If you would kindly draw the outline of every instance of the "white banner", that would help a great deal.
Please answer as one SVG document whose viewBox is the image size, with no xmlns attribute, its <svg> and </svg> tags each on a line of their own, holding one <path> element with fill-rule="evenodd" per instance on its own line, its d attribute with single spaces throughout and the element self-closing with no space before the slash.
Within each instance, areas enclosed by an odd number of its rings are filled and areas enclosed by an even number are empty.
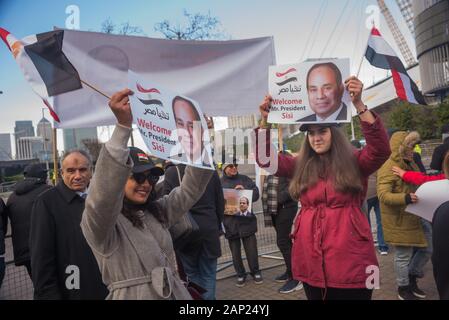
<svg viewBox="0 0 449 320">
<path fill-rule="evenodd" d="M 134 70 L 163 86 L 193 98 L 200 103 L 205 113 L 209 116 L 245 115 L 257 112 L 257 107 L 268 89 L 266 80 L 268 66 L 275 64 L 273 37 L 242 40 L 224 41 L 191 41 L 156 39 L 145 37 L 127 36 L 69 30 L 64 30 L 63 50 L 67 57 L 77 70 L 82 80 L 105 92 L 109 96 L 127 86 L 127 69 Z M 82 89 L 60 95 L 54 98 L 54 107 L 61 121 L 56 127 L 65 128 L 90 127 L 115 124 L 115 119 L 108 107 L 106 98 L 84 85 Z"/>
<path fill-rule="evenodd" d="M 419 187 L 415 194 L 417 195 L 418 199 L 418 203 L 411 204 L 406 207 L 406 211 L 421 217 L 431 222 L 432 222 L 434 214 L 438 207 L 449 199 L 449 180 L 446 179 L 430 182 L 425 183 Z"/>
<path fill-rule="evenodd" d="M 177 163 L 181 163 L 214 170 L 209 135 L 206 122 L 198 103 L 189 98 L 175 93 L 157 84 L 150 79 L 129 71 L 128 76 L 128 87 L 135 93 L 129 97 L 134 121 L 151 155 Z"/>
<path fill-rule="evenodd" d="M 342 122 L 350 122 L 352 109 L 351 100 L 349 94 L 344 87 L 344 80 L 349 77 L 349 72 L 350 68 L 349 59 L 334 59 L 332 60 L 323 60 L 306 62 L 297 64 L 274 66 L 269 67 L 269 92 L 273 99 L 270 114 L 269 112 L 268 122 L 286 124 L 327 122 L 325 123 Z"/>
</svg>

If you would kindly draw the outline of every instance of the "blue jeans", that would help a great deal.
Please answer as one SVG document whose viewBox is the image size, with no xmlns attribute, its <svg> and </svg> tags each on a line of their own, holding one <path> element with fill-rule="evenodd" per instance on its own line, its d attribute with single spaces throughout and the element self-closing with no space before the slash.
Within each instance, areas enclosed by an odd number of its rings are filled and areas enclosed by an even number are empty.
<svg viewBox="0 0 449 320">
<path fill-rule="evenodd" d="M 184 269 L 185 274 L 191 281 L 207 290 L 201 297 L 205 300 L 215 300 L 216 283 L 217 263 L 217 258 L 210 258 L 206 257 L 202 250 L 201 250 L 195 254 L 186 254 L 178 251 L 178 256 L 180 259 Z"/>
<path fill-rule="evenodd" d="M 395 246 L 395 258 L 394 258 L 397 281 L 397 286 L 405 286 L 409 285 L 409 276 L 421 278 L 425 275 L 423 271 L 425 265 L 429 260 L 433 251 L 432 246 L 432 228 L 430 222 L 423 219 L 421 219 L 423 229 L 428 245 L 427 247 L 417 247 Z"/>
<path fill-rule="evenodd" d="M 368 212 L 368 219 L 371 226 L 370 216 L 370 212 L 373 207 L 374 209 L 376 218 L 377 226 L 377 239 L 378 247 L 380 251 L 388 251 L 389 249 L 388 245 L 385 243 L 383 233 L 381 217 L 380 206 L 378 197 L 374 197 L 367 200 Z"/>
<path fill-rule="evenodd" d="M 409 271 L 410 275 L 420 278 L 424 276 L 423 268 L 430 259 L 433 251 L 432 240 L 432 225 L 428 220 L 421 219 L 421 223 L 427 243 L 427 247 L 419 248 L 415 248 L 414 251 L 413 258 L 411 262 L 409 267 Z"/>
</svg>

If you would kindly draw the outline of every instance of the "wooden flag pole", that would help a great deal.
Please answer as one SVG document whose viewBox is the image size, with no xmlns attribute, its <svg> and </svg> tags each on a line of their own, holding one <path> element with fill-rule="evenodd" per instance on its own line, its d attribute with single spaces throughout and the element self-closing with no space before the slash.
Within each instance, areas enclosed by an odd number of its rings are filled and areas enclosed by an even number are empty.
<svg viewBox="0 0 449 320">
<path fill-rule="evenodd" d="M 92 89 L 105 97 L 110 100 L 112 98 L 109 96 L 108 95 L 97 88 L 81 79 L 80 80 L 81 82 Z"/>
<path fill-rule="evenodd" d="M 58 178 L 58 159 L 57 140 L 57 129 L 55 128 L 54 127 L 52 131 L 53 149 L 53 157 L 54 167 L 53 165 L 54 173 L 54 182 L 53 180 L 54 185 L 56 185 Z"/>
<path fill-rule="evenodd" d="M 109 96 L 105 93 L 99 89 L 92 85 L 81 79 L 80 80 L 81 82 L 93 90 L 110 100 L 112 98 Z M 134 148 L 134 140 L 133 133 L 133 129 L 131 126 L 132 131 L 131 132 L 131 144 Z"/>
</svg>

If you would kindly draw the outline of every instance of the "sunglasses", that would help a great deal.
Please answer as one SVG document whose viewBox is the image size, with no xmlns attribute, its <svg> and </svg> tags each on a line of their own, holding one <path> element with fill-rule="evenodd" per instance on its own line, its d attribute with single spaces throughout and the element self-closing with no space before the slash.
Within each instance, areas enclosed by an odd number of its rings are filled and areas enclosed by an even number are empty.
<svg viewBox="0 0 449 320">
<path fill-rule="evenodd" d="M 237 170 L 238 166 L 237 164 L 231 164 L 227 166 L 230 168 L 236 168 Z"/>
<path fill-rule="evenodd" d="M 154 175 L 150 173 L 134 173 L 133 172 L 132 177 L 138 184 L 142 184 L 147 180 L 151 185 L 155 185 L 158 181 L 159 180 L 159 176 Z"/>
</svg>

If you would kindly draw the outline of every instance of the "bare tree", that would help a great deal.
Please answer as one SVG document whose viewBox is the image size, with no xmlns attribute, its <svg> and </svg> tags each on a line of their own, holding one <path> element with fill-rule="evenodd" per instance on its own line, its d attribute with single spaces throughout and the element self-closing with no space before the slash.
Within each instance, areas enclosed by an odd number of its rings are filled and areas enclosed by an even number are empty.
<svg viewBox="0 0 449 320">
<path fill-rule="evenodd" d="M 141 28 L 136 26 L 132 26 L 129 22 L 122 23 L 118 33 L 122 35 L 134 35 L 143 34 L 143 32 Z"/>
<path fill-rule="evenodd" d="M 167 20 L 155 24 L 154 30 L 163 34 L 165 38 L 169 39 L 186 40 L 219 40 L 230 39 L 221 28 L 221 23 L 218 18 L 211 16 L 210 10 L 207 14 L 196 13 L 192 15 L 184 9 L 183 15 L 187 20 L 187 25 L 173 24 Z"/>
<path fill-rule="evenodd" d="M 129 21 L 122 23 L 119 28 L 117 26 L 111 19 L 110 17 L 103 21 L 103 22 L 101 26 L 101 32 L 109 34 L 131 35 L 135 35 L 144 34 L 142 29 L 140 27 L 131 25 Z"/>
<path fill-rule="evenodd" d="M 101 26 L 101 32 L 105 33 L 110 34 L 114 33 L 116 26 L 112 21 L 110 17 L 109 17 L 104 21 L 103 22 Z"/>
</svg>

